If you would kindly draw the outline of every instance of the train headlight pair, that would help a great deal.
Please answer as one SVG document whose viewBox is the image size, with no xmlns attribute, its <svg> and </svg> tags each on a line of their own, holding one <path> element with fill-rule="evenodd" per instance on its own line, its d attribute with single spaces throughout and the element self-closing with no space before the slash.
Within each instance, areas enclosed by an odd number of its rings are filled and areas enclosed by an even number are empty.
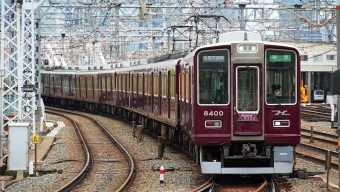
<svg viewBox="0 0 340 192">
<path fill-rule="evenodd" d="M 284 127 L 290 127 L 290 121 L 288 120 L 274 120 L 273 123 L 273 127 L 279 127 L 277 128 Z"/>
<path fill-rule="evenodd" d="M 242 44 L 238 45 L 238 52 L 241 53 L 256 53 L 258 49 L 257 45 L 251 45 Z"/>
<path fill-rule="evenodd" d="M 222 127 L 222 121 L 220 120 L 206 120 L 205 123 L 205 127 L 208 128 L 218 128 Z"/>
</svg>

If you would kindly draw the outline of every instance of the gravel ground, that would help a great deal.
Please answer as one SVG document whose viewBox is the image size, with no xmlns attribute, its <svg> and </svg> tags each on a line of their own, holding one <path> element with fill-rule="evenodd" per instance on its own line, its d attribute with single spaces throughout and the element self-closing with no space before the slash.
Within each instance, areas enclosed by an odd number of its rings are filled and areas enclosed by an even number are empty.
<svg viewBox="0 0 340 192">
<path fill-rule="evenodd" d="M 185 155 L 180 154 L 168 147 L 165 148 L 164 157 L 166 158 L 161 159 L 157 158 L 157 141 L 145 135 L 142 143 L 137 143 L 136 139 L 132 139 L 132 131 L 130 127 L 125 124 L 118 121 L 99 116 L 95 116 L 105 127 L 109 128 L 121 143 L 123 143 L 133 156 L 138 164 L 138 174 L 134 183 L 128 191 L 149 191 L 172 192 L 170 191 L 186 192 L 190 189 L 198 186 L 206 181 L 208 177 L 200 174 L 200 167 L 195 165 L 193 161 L 189 160 Z M 59 185 L 66 177 L 62 174 L 47 174 L 43 176 L 28 178 L 18 182 L 5 191 L 50 191 L 51 188 L 58 189 Z M 57 162 L 63 159 L 69 159 L 69 142 L 72 140 L 68 134 L 70 127 L 67 126 L 56 135 L 59 139 L 58 144 L 53 147 L 47 158 L 43 167 L 51 169 L 61 169 L 66 170 L 70 166 L 69 162 L 51 164 L 47 162 Z M 292 187 L 291 191 L 298 192 L 312 192 L 327 191 L 325 182 L 307 179 L 306 180 L 291 178 L 287 178 Z M 320 165 L 316 165 L 303 159 L 297 159 L 297 165 L 300 167 L 305 167 L 324 172 L 324 168 Z M 175 168 L 175 171 L 165 172 L 164 179 L 164 183 L 160 185 L 159 178 L 159 171 L 155 170 L 161 166 L 168 168 Z M 58 121 L 62 120 L 59 116 L 47 115 L 48 119 Z M 314 126 L 321 129 L 322 123 L 318 125 L 314 122 Z M 332 170 L 332 174 L 337 175 L 337 171 Z M 338 191 L 338 189 L 330 188 L 330 191 Z"/>
</svg>

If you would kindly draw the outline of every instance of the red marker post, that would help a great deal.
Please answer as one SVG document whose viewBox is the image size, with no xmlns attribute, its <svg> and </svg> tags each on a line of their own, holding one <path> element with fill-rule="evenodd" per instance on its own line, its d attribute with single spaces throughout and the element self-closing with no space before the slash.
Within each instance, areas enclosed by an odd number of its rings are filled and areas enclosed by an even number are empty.
<svg viewBox="0 0 340 192">
<path fill-rule="evenodd" d="M 162 165 L 160 168 L 160 183 L 163 183 L 164 181 L 164 168 Z"/>
</svg>

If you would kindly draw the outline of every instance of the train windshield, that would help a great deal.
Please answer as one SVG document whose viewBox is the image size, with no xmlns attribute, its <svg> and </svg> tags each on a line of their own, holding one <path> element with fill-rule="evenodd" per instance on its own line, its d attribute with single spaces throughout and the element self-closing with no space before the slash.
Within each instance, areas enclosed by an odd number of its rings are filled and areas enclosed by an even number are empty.
<svg viewBox="0 0 340 192">
<path fill-rule="evenodd" d="M 199 53 L 198 72 L 198 80 L 199 78 L 198 87 L 198 98 L 199 104 L 228 104 L 228 62 L 229 54 L 227 50 L 217 50 L 213 51 L 208 51 Z"/>
<path fill-rule="evenodd" d="M 267 95 L 266 100 L 267 104 L 274 104 L 278 105 L 285 104 L 292 104 L 296 103 L 296 92 L 297 94 L 296 85 L 296 79 L 295 79 L 297 67 L 297 62 L 295 53 L 291 51 L 277 50 L 266 50 L 266 91 Z"/>
<path fill-rule="evenodd" d="M 238 67 L 237 70 L 237 110 L 240 111 L 257 111 L 258 109 L 258 103 L 259 93 L 258 86 L 259 82 L 258 75 L 258 67 L 252 67 L 246 66 L 248 67 Z"/>
</svg>

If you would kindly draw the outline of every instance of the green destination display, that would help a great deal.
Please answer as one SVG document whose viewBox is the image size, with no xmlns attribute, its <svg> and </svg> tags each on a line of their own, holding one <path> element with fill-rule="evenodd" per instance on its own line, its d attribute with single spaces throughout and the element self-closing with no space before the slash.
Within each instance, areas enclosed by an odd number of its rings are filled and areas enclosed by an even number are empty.
<svg viewBox="0 0 340 192">
<path fill-rule="evenodd" d="M 269 57 L 270 62 L 291 62 L 291 55 L 270 55 L 270 59 Z"/>
</svg>

